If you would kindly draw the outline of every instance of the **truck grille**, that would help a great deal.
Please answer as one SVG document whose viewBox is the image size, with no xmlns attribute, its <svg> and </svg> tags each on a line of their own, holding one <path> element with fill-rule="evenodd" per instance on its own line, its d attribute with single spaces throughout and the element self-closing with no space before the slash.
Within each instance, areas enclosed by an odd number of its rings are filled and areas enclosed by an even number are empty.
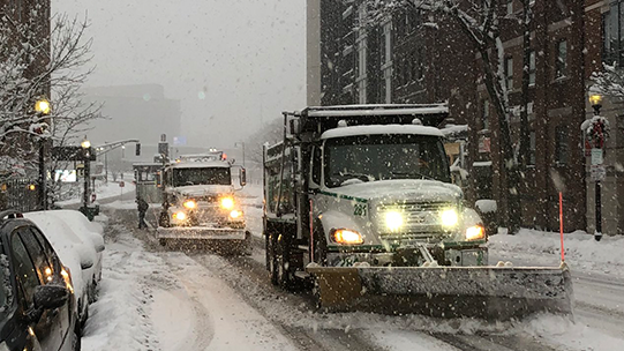
<svg viewBox="0 0 624 351">
<path fill-rule="evenodd" d="M 410 202 L 399 204 L 383 204 L 377 207 L 376 224 L 382 239 L 393 240 L 439 241 L 446 233 L 440 222 L 440 212 L 449 208 L 456 208 L 455 204 L 448 202 Z M 386 214 L 391 211 L 400 212 L 403 217 L 403 225 L 398 232 L 392 232 L 387 228 L 386 219 Z"/>
</svg>

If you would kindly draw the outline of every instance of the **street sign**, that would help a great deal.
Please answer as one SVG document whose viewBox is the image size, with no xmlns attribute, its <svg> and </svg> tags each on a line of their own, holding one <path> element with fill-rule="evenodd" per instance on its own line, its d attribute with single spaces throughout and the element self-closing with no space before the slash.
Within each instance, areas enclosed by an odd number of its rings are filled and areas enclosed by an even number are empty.
<svg viewBox="0 0 624 351">
<path fill-rule="evenodd" d="M 590 177 L 591 175 L 591 180 L 596 182 L 605 180 L 606 178 L 606 167 L 603 165 L 593 165 L 591 166 L 591 170 Z"/>
<path fill-rule="evenodd" d="M 125 182 L 124 181 L 120 181 L 119 183 L 119 187 L 123 188 L 124 186 L 125 188 Z"/>
<path fill-rule="evenodd" d="M 601 165 L 604 163 L 603 160 L 603 149 L 593 148 L 591 150 L 591 164 L 592 166 L 597 165 Z"/>
</svg>

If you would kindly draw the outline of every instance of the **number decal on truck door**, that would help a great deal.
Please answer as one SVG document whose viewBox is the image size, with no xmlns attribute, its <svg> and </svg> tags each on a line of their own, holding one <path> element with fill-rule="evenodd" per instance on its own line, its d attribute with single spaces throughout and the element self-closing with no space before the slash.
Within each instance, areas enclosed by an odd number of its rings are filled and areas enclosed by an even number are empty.
<svg viewBox="0 0 624 351">
<path fill-rule="evenodd" d="M 367 214 L 367 205 L 365 204 L 355 204 L 354 207 L 354 216 L 366 216 Z"/>
</svg>

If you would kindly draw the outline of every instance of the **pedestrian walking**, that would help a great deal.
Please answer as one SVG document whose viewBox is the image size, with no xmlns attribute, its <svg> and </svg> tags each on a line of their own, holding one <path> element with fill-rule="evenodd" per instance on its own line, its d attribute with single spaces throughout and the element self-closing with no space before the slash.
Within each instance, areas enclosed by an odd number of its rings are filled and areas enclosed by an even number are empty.
<svg viewBox="0 0 624 351">
<path fill-rule="evenodd" d="M 147 224 L 145 221 L 145 216 L 147 211 L 149 207 L 149 205 L 146 201 L 139 197 L 136 201 L 138 208 L 139 221 L 138 228 L 141 229 L 147 228 Z"/>
</svg>

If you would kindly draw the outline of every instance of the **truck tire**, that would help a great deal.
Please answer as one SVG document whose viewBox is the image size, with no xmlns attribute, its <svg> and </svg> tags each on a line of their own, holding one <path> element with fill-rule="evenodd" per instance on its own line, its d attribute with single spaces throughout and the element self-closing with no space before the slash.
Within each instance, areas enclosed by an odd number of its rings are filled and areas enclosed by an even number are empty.
<svg viewBox="0 0 624 351">
<path fill-rule="evenodd" d="M 289 244 L 284 240 L 278 240 L 277 245 L 277 254 L 275 255 L 276 261 L 276 265 L 277 277 L 278 285 L 283 289 L 289 291 L 294 289 L 294 284 L 289 260 L 290 254 L 290 249 Z"/>
<path fill-rule="evenodd" d="M 268 243 L 267 252 L 267 262 L 269 273 L 270 280 L 272 284 L 276 286 L 279 285 L 277 267 L 276 249 L 275 251 L 276 243 L 276 237 L 273 233 L 267 236 L 267 245 Z"/>
<path fill-rule="evenodd" d="M 168 211 L 161 211 L 159 215 L 158 224 L 161 227 L 166 228 L 170 226 L 170 222 L 168 213 L 166 212 Z"/>
</svg>

